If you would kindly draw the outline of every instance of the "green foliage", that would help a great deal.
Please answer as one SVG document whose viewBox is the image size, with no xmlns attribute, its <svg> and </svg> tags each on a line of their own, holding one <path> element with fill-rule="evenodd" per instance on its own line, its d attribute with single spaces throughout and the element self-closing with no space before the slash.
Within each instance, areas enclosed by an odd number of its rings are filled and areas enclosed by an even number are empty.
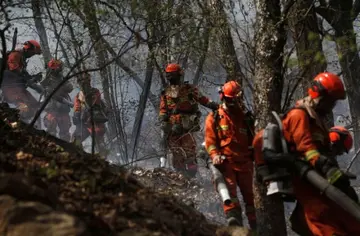
<svg viewBox="0 0 360 236">
<path fill-rule="evenodd" d="M 319 40 L 319 34 L 311 31 L 309 31 L 307 38 L 309 41 L 314 41 Z"/>
<path fill-rule="evenodd" d="M 319 63 L 323 64 L 326 63 L 326 59 L 322 51 L 317 51 L 319 52 L 316 52 L 314 59 L 315 59 L 315 63 Z"/>
<path fill-rule="evenodd" d="M 299 62 L 298 63 L 298 58 L 296 57 L 292 57 L 294 58 L 289 58 L 288 62 L 287 63 L 287 68 L 292 69 L 296 68 L 297 67 Z"/>
</svg>

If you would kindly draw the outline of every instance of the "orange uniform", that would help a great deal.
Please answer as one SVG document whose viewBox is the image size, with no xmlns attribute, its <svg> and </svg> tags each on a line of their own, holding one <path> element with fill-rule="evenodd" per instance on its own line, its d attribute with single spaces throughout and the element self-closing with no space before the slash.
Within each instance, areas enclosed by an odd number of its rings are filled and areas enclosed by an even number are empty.
<svg viewBox="0 0 360 236">
<path fill-rule="evenodd" d="M 14 104 L 20 110 L 20 114 L 22 119 L 27 120 L 33 117 L 38 106 L 38 102 L 26 88 L 26 78 L 23 76 L 27 74 L 26 69 L 26 62 L 23 50 L 17 50 L 9 53 L 7 60 L 7 68 L 4 72 L 3 82 L 1 86 L 5 100 L 6 102 Z"/>
<path fill-rule="evenodd" d="M 202 95 L 196 87 L 189 84 L 184 84 L 182 85 L 170 86 L 166 88 L 161 97 L 160 102 L 160 106 L 159 119 L 162 120 L 169 119 L 170 124 L 177 124 L 182 125 L 182 121 L 185 116 L 183 115 L 196 113 L 198 110 L 197 104 L 199 103 L 204 106 L 208 106 L 211 101 L 206 96 Z M 185 132 L 190 131 L 185 129 Z"/>
<path fill-rule="evenodd" d="M 69 130 L 71 126 L 71 121 L 69 113 L 70 111 L 70 107 L 57 101 L 52 99 L 47 106 L 45 110 L 46 110 L 47 114 L 45 115 L 43 123 L 49 133 L 56 136 L 57 132 L 57 126 L 59 129 L 59 138 L 64 139 L 62 140 L 70 141 L 70 135 Z M 53 71 L 49 70 L 48 75 L 48 79 L 42 82 L 42 86 L 44 86 L 49 93 L 56 88 L 63 78 L 61 73 L 55 75 Z M 57 97 L 62 97 L 70 101 L 71 100 L 69 94 L 73 89 L 73 86 L 67 81 L 56 93 Z"/>
<path fill-rule="evenodd" d="M 75 97 L 74 102 L 74 117 L 78 117 L 79 119 L 78 121 L 73 123 L 76 125 L 76 129 L 73 135 L 73 139 L 82 142 L 91 135 L 93 131 L 91 122 L 90 121 L 90 113 L 86 107 L 85 98 L 84 94 L 81 90 Z M 103 145 L 104 145 L 105 125 L 104 123 L 97 123 L 95 120 L 95 134 L 96 142 L 99 146 L 99 149 L 104 149 L 104 150 L 99 150 L 100 152 L 105 151 Z M 100 105 L 102 104 L 101 95 L 100 91 L 96 88 L 92 88 L 92 102 L 93 100 L 92 106 Z"/>
<path fill-rule="evenodd" d="M 26 69 L 26 63 L 25 59 L 23 55 L 23 51 L 17 50 L 18 51 L 13 51 L 9 53 L 7 63 L 8 70 L 13 71 L 20 73 L 25 69 Z"/>
<path fill-rule="evenodd" d="M 253 163 L 252 154 L 248 147 L 251 146 L 251 136 L 249 136 L 249 126 L 246 121 L 247 118 L 243 111 L 239 108 L 235 112 L 229 113 L 223 106 L 218 109 L 217 119 L 214 113 L 209 114 L 206 120 L 205 127 L 205 146 L 210 157 L 212 159 L 217 155 L 222 155 L 226 157 L 222 164 L 218 165 L 218 169 L 222 172 L 224 178 L 232 200 L 232 204 L 223 206 L 225 214 L 237 209 L 240 209 L 240 206 L 236 191 L 238 185 L 246 205 L 245 209 L 250 225 L 255 225 L 256 220 L 254 208 L 252 187 L 253 183 Z"/>
<path fill-rule="evenodd" d="M 211 108 L 212 102 L 205 96 L 201 94 L 195 86 L 188 84 L 182 84 L 180 85 L 172 85 L 166 88 L 161 97 L 160 104 L 159 120 L 171 127 L 167 135 L 167 141 L 169 148 L 173 155 L 173 166 L 176 170 L 188 173 L 192 176 L 196 175 L 197 167 L 194 163 L 194 160 L 196 156 L 196 141 L 191 133 L 200 130 L 199 121 L 201 114 L 198 109 L 198 103 Z"/>
<path fill-rule="evenodd" d="M 297 176 L 293 176 L 293 180 L 294 194 L 304 213 L 306 222 L 312 234 L 316 236 L 331 236 L 360 235 L 360 224 L 354 218 L 325 196 L 321 195 L 320 191 L 308 183 Z M 284 136 L 290 148 L 290 152 L 298 154 L 304 159 L 308 161 L 313 167 L 319 158 L 321 153 L 327 155 L 330 147 L 330 142 L 327 128 L 323 124 L 316 114 L 310 107 L 303 109 L 294 109 L 287 113 L 282 122 L 284 127 Z M 255 161 L 258 166 L 264 164 L 262 153 L 262 132 L 258 132 L 253 141 Z"/>
</svg>

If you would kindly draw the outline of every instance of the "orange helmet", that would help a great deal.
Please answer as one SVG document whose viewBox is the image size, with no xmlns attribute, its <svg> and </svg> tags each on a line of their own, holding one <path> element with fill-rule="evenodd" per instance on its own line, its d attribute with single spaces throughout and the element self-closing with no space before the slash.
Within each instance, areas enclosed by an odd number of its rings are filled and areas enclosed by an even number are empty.
<svg viewBox="0 0 360 236">
<path fill-rule="evenodd" d="M 329 133 L 329 137 L 332 144 L 333 145 L 340 147 L 348 153 L 352 147 L 353 145 L 353 139 L 349 131 L 345 128 L 341 126 L 335 126 L 331 128 Z"/>
<path fill-rule="evenodd" d="M 335 74 L 328 72 L 318 74 L 314 79 L 313 84 L 308 90 L 308 93 L 311 98 L 317 98 L 323 96 L 329 96 L 333 98 L 335 100 L 344 99 L 346 98 L 346 94 L 343 83 L 339 77 Z"/>
<path fill-rule="evenodd" d="M 23 48 L 26 51 L 31 51 L 35 53 L 36 54 L 41 54 L 42 52 L 40 44 L 35 40 L 29 40 L 24 43 Z"/>
<path fill-rule="evenodd" d="M 176 63 L 170 63 L 172 64 L 168 64 L 165 70 L 166 73 L 179 72 L 181 73 L 182 71 L 182 69 L 180 65 Z"/>
<path fill-rule="evenodd" d="M 226 83 L 222 86 L 221 95 L 227 98 L 236 98 L 240 96 L 241 94 L 241 88 L 239 84 L 235 81 L 230 81 Z"/>
<path fill-rule="evenodd" d="M 61 70 L 63 65 L 62 61 L 57 59 L 53 59 L 55 58 L 51 59 L 48 63 L 48 68 L 52 70 Z"/>
</svg>

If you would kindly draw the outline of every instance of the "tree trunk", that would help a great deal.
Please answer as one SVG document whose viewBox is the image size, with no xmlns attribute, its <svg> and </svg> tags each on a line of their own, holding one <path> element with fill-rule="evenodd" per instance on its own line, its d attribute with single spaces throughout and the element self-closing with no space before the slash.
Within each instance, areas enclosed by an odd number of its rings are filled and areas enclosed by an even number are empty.
<svg viewBox="0 0 360 236">
<path fill-rule="evenodd" d="M 212 17 L 213 23 L 216 26 L 215 31 L 217 35 L 217 39 L 220 45 L 221 53 L 220 58 L 227 73 L 226 81 L 235 80 L 241 84 L 245 78 L 244 74 L 241 70 L 241 66 L 238 60 L 232 36 L 230 27 L 223 4 L 222 0 L 211 0 L 211 5 L 214 13 Z"/>
<path fill-rule="evenodd" d="M 360 83 L 359 79 L 360 69 L 360 60 L 357 48 L 356 37 L 353 24 L 354 17 L 353 16 L 353 9 L 354 5 L 352 0 L 331 0 L 327 6 L 321 5 L 316 11 L 332 26 L 335 32 L 334 39 L 336 44 L 336 48 L 347 92 L 349 105 L 353 126 L 355 141 L 354 143 L 356 151 L 359 147 L 360 137 L 360 126 L 358 118 L 360 115 L 360 109 L 359 105 L 360 101 Z"/>
<path fill-rule="evenodd" d="M 91 39 L 94 44 L 94 49 L 96 56 L 96 60 L 98 68 L 102 67 L 104 68 L 100 71 L 101 79 L 104 94 L 104 98 L 108 106 L 114 111 L 112 104 L 109 86 L 109 81 L 111 81 L 111 72 L 109 66 L 104 67 L 102 65 L 110 60 L 107 54 L 106 46 L 101 39 L 103 37 L 101 33 L 100 27 L 98 22 L 96 12 L 95 13 L 96 7 L 93 0 L 86 0 L 83 11 L 85 18 L 85 24 L 89 30 L 89 34 Z M 117 132 L 116 120 L 115 116 L 119 114 L 113 114 L 109 118 L 109 130 L 108 128 L 109 133 L 107 135 L 110 140 Z"/>
<path fill-rule="evenodd" d="M 147 60 L 146 74 L 145 79 L 145 87 L 142 92 L 139 100 L 139 104 L 135 118 L 135 120 L 132 132 L 132 137 L 130 145 L 130 155 L 127 156 L 131 158 L 131 162 L 135 162 L 134 161 L 136 157 L 136 149 L 138 144 L 139 136 L 140 138 L 141 127 L 149 94 L 151 86 L 154 69 L 153 54 L 152 50 L 150 50 L 149 53 Z"/>
<path fill-rule="evenodd" d="M 148 53 L 146 66 L 145 85 L 139 100 L 139 104 L 136 115 L 131 137 L 130 154 L 132 155 L 127 157 L 131 157 L 131 163 L 133 163 L 135 159 L 137 145 L 140 136 L 141 128 L 142 123 L 145 111 L 148 98 L 150 92 L 153 75 L 155 64 L 154 50 L 155 42 L 157 41 L 156 26 L 158 22 L 159 11 L 155 8 L 150 8 L 152 9 L 147 9 L 148 16 L 147 23 L 147 27 L 146 31 L 148 32 Z M 153 0 L 153 4 L 156 4 L 156 0 Z"/>
<path fill-rule="evenodd" d="M 315 76 L 319 73 L 324 71 L 327 65 L 325 56 L 324 55 L 322 47 L 322 42 L 319 33 L 317 18 L 315 9 L 312 5 L 313 0 L 300 0 L 293 5 L 289 15 L 289 25 L 291 29 L 294 42 L 295 42 L 297 56 L 300 70 L 301 80 L 300 87 L 301 93 L 300 97 L 307 93 L 307 89 Z"/>
<path fill-rule="evenodd" d="M 313 4 L 313 0 L 301 0 L 294 3 L 294 4 L 290 11 L 289 24 L 292 31 L 293 40 L 295 43 L 300 71 L 299 70 L 300 75 L 299 92 L 295 94 L 295 99 L 298 99 L 307 94 L 307 90 L 311 85 L 311 83 L 316 75 L 326 70 L 327 63 L 322 46 L 322 41 L 320 37 L 318 23 L 315 9 L 312 4 Z M 333 114 L 331 113 L 326 118 L 326 124 L 330 129 L 334 124 Z"/>
<path fill-rule="evenodd" d="M 100 37 L 96 40 L 100 41 L 106 51 L 114 58 L 116 58 L 115 63 L 123 70 L 143 89 L 145 88 L 144 83 L 142 80 L 135 71 L 134 71 L 128 66 L 119 58 L 118 54 L 105 39 L 101 34 Z M 148 98 L 154 107 L 154 111 L 158 111 L 159 107 L 159 99 L 154 94 L 150 92 Z M 84 23 L 88 20 L 92 20 L 90 19 L 86 19 L 85 14 L 84 16 L 83 12 L 79 10 L 81 9 L 75 8 L 74 11 L 78 16 Z M 91 1 L 87 0 L 85 0 L 89 2 Z"/>
<path fill-rule="evenodd" d="M 257 10 L 255 36 L 256 47 L 255 54 L 255 92 L 254 97 L 255 111 L 257 122 L 256 129 L 259 130 L 265 127 L 267 123 L 271 120 L 271 110 L 279 112 L 281 108 L 281 94 L 283 83 L 281 72 L 283 59 L 282 55 L 284 47 L 286 41 L 284 37 L 285 35 L 284 26 L 281 21 L 281 15 L 280 0 L 256 0 Z M 255 180 L 254 187 L 255 203 L 258 225 L 258 235 L 263 236 L 272 235 L 281 236 L 287 236 L 284 214 L 284 206 L 281 198 L 277 196 L 266 196 L 266 187 Z"/>
<path fill-rule="evenodd" d="M 42 7 L 40 1 L 41 0 L 32 0 L 31 3 L 32 10 L 33 12 L 33 16 L 35 24 L 40 40 L 45 66 L 46 66 L 49 61 L 50 61 L 52 57 L 50 52 L 48 40 L 46 30 L 41 17 L 42 17 L 42 13 L 41 11 Z"/>
<path fill-rule="evenodd" d="M 66 66 L 69 68 L 71 68 L 71 64 L 69 59 L 68 54 L 62 41 L 59 33 L 54 20 L 51 14 L 49 6 L 47 2 L 48 1 L 44 1 L 44 6 L 47 14 L 49 18 L 51 24 L 53 28 L 54 34 L 58 44 L 59 44 L 61 51 L 65 60 Z M 55 51 L 55 56 L 57 53 L 57 51 Z"/>
</svg>

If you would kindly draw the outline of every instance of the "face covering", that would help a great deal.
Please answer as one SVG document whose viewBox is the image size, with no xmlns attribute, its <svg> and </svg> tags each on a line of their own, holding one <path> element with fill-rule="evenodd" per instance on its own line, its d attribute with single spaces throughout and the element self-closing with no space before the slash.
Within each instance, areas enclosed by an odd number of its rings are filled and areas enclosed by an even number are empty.
<svg viewBox="0 0 360 236">
<path fill-rule="evenodd" d="M 336 104 L 336 99 L 335 101 L 331 99 L 325 98 L 321 98 L 315 108 L 315 111 L 321 116 L 325 116 L 332 112 L 332 111 Z"/>
<path fill-rule="evenodd" d="M 242 108 L 240 100 L 240 98 L 234 98 L 236 99 L 230 98 L 226 98 L 225 96 L 224 101 L 225 103 L 227 108 L 229 109 L 227 110 L 233 111 L 237 111 L 241 109 Z"/>
<path fill-rule="evenodd" d="M 180 78 L 170 78 L 169 81 L 170 85 L 179 85 L 180 83 Z"/>
</svg>

